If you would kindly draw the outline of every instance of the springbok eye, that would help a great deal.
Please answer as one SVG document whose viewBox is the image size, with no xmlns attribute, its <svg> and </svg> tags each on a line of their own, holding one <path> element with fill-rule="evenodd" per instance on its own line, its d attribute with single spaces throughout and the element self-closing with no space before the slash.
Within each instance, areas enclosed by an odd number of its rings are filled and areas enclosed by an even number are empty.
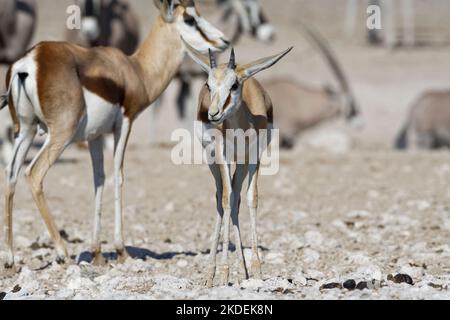
<svg viewBox="0 0 450 320">
<path fill-rule="evenodd" d="M 195 26 L 197 23 L 194 17 L 187 15 L 186 15 L 184 19 L 184 21 L 187 25 L 191 26 Z"/>
<path fill-rule="evenodd" d="M 238 90 L 239 86 L 239 82 L 236 81 L 231 88 L 232 91 L 234 91 Z"/>
</svg>

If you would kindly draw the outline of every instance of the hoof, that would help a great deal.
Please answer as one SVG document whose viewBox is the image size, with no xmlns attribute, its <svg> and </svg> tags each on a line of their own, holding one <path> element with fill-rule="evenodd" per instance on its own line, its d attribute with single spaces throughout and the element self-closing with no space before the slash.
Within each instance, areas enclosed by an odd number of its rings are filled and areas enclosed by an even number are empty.
<svg viewBox="0 0 450 320">
<path fill-rule="evenodd" d="M 261 264 L 259 262 L 255 262 L 253 263 L 252 264 L 252 274 L 253 278 L 258 279 L 262 279 L 262 277 Z"/>
<path fill-rule="evenodd" d="M 0 274 L 3 277 L 12 277 L 16 275 L 20 272 L 20 268 L 18 269 L 15 265 L 14 263 L 5 263 L 4 265 L 4 269 Z"/>
<path fill-rule="evenodd" d="M 123 263 L 130 257 L 128 253 L 125 248 L 121 249 L 116 249 L 116 252 L 118 257 L 117 261 L 122 264 Z"/>
<path fill-rule="evenodd" d="M 63 255 L 58 255 L 55 260 L 57 264 L 62 265 L 66 265 L 68 264 L 70 260 L 67 256 Z"/>
<path fill-rule="evenodd" d="M 224 286 L 228 286 L 229 284 L 229 268 L 228 266 L 224 266 L 222 269 L 221 280 L 221 285 Z"/>
<path fill-rule="evenodd" d="M 98 267 L 102 267 L 107 265 L 107 260 L 106 260 L 101 252 L 96 252 L 98 253 L 92 253 L 93 258 L 92 263 L 92 265 Z"/>
</svg>

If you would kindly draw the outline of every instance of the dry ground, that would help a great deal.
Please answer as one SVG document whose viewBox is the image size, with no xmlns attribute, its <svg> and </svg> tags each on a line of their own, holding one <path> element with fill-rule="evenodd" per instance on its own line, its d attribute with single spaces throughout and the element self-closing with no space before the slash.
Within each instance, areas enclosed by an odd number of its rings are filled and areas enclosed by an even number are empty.
<svg viewBox="0 0 450 320">
<path fill-rule="evenodd" d="M 247 281 L 241 284 L 226 288 L 204 289 L 201 285 L 214 218 L 214 185 L 205 166 L 176 166 L 170 161 L 170 148 L 150 146 L 150 133 L 153 140 L 167 141 L 171 130 L 181 125 L 175 121 L 174 109 L 168 97 L 160 117 L 165 125 L 156 123 L 151 130 L 148 113 L 142 116 L 134 131 L 126 163 L 125 206 L 125 229 L 132 259 L 121 265 L 112 260 L 107 267 L 97 268 L 86 263 L 93 216 L 93 187 L 88 153 L 70 148 L 45 180 L 48 199 L 58 225 L 68 236 L 68 248 L 74 259 L 69 267 L 54 264 L 54 251 L 24 180 L 20 181 L 17 190 L 14 226 L 19 274 L 10 276 L 0 270 L 0 292 L 7 292 L 6 298 L 195 298 L 236 298 L 379 299 L 384 298 L 449 299 L 450 267 L 450 154 L 446 151 L 431 153 L 398 153 L 390 150 L 395 134 L 403 121 L 408 106 L 424 89 L 450 87 L 450 48 L 444 47 L 393 51 L 367 48 L 359 39 L 346 39 L 342 33 L 342 8 L 332 1 L 264 1 L 264 5 L 279 31 L 278 41 L 269 47 L 246 39 L 238 48 L 239 58 L 244 60 L 259 57 L 260 52 L 274 53 L 294 43 L 297 48 L 293 55 L 265 77 L 284 74 L 315 84 L 330 82 L 331 76 L 320 59 L 311 53 L 296 29 L 295 20 L 300 16 L 315 22 L 334 46 L 348 74 L 365 115 L 366 128 L 355 132 L 339 123 L 331 123 L 304 138 L 302 143 L 294 152 L 282 152 L 280 174 L 261 178 L 259 226 L 264 281 Z M 61 34 L 66 1 L 37 0 L 42 4 L 37 39 L 57 39 Z M 113 210 L 112 179 L 108 179 L 105 197 L 103 234 L 105 252 L 112 250 Z M 376 281 L 365 290 L 321 290 L 321 285 L 348 280 Z M 136 1 L 145 29 L 155 14 L 149 1 Z M 388 274 L 406 273 L 412 277 L 415 285 L 399 284 L 387 280 Z M 247 209 L 243 206 L 241 215 L 245 244 L 249 245 L 249 225 Z M 308 143 L 324 141 L 325 150 L 310 148 Z M 166 97 L 172 96 L 174 88 L 170 88 Z M 108 154 L 108 173 L 112 171 Z M 323 133 L 333 133 L 323 140 Z"/>
</svg>

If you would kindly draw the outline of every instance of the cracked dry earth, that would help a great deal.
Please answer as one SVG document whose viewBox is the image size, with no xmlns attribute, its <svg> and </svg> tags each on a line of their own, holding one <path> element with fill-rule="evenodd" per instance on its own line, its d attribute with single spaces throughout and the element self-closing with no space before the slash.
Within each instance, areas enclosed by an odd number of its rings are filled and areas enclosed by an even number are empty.
<svg viewBox="0 0 450 320">
<path fill-rule="evenodd" d="M 14 225 L 18 274 L 9 276 L 4 269 L 0 273 L 0 298 L 9 299 L 234 299 L 450 299 L 450 205 L 450 156 L 449 152 L 403 154 L 390 151 L 355 150 L 341 155 L 301 149 L 281 155 L 281 168 L 278 176 L 261 178 L 261 203 L 258 221 L 264 280 L 251 280 L 236 284 L 236 273 L 231 276 L 232 287 L 202 288 L 202 274 L 207 262 L 209 243 L 215 217 L 214 184 L 205 166 L 173 166 L 170 160 L 170 149 L 159 147 L 133 148 L 128 153 L 126 165 L 125 204 L 125 229 L 130 254 L 134 257 L 119 265 L 110 253 L 107 267 L 95 267 L 89 264 L 88 248 L 92 224 L 93 198 L 91 171 L 88 154 L 74 149 L 67 150 L 63 160 L 54 167 L 45 181 L 49 202 L 73 259 L 69 265 L 54 264 L 55 252 L 23 178 L 18 185 Z M 112 180 L 108 180 L 105 198 L 102 239 L 105 253 L 112 251 L 113 209 Z M 249 221 L 246 207 L 240 212 L 245 245 L 249 246 Z M 232 253 L 231 262 L 235 273 L 235 257 Z M 247 248 L 245 253 L 248 261 L 251 254 Z"/>
</svg>

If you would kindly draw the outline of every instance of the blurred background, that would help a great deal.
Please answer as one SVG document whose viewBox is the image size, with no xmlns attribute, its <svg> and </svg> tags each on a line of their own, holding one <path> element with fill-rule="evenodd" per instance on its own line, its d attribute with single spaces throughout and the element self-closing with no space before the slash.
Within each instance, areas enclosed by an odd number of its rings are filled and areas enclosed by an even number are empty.
<svg viewBox="0 0 450 320">
<path fill-rule="evenodd" d="M 281 51 L 292 45 L 296 49 L 280 64 L 259 76 L 262 80 L 281 79 L 292 79 L 309 87 L 322 89 L 325 85 L 338 90 L 339 86 L 328 64 L 318 50 L 302 33 L 300 22 L 312 27 L 329 43 L 349 83 L 355 99 L 361 110 L 365 126 L 356 130 L 342 124 L 342 119 L 327 121 L 326 128 L 339 128 L 339 141 L 347 146 L 351 136 L 351 145 L 366 148 L 391 148 L 398 133 L 405 121 L 411 104 L 426 90 L 450 88 L 450 74 L 448 70 L 450 63 L 450 26 L 447 22 L 450 3 L 444 0 L 369 1 L 363 0 L 286 0 L 282 1 L 260 0 L 259 4 L 266 18 L 273 25 L 276 41 L 266 42 L 244 34 L 235 45 L 239 62 L 245 62 Z M 173 129 L 180 126 L 174 105 L 179 83 L 174 83 L 168 90 L 163 101 L 163 106 L 156 116 L 150 111 L 141 116 L 133 138 L 132 143 L 167 142 Z M 68 15 L 66 11 L 72 0 L 37 0 L 37 22 L 32 44 L 45 40 L 64 40 L 67 32 L 65 25 Z M 157 12 L 151 0 L 131 0 L 130 4 L 137 17 L 141 40 L 145 37 Z M 382 30 L 374 36 L 379 42 L 376 46 L 369 43 L 366 21 L 369 16 L 366 11 L 369 3 L 382 5 Z M 220 20 L 225 9 L 212 0 L 197 1 L 197 5 L 204 16 L 221 27 Z M 190 115 L 195 114 L 196 97 L 189 99 Z M 225 31 L 230 34 L 235 27 L 231 21 Z M 196 96 L 201 82 L 197 81 L 192 93 Z M 308 137 L 311 133 L 302 131 L 298 138 Z M 283 110 L 278 101 L 274 101 L 276 109 Z M 143 135 L 150 140 L 142 139 Z"/>
</svg>

